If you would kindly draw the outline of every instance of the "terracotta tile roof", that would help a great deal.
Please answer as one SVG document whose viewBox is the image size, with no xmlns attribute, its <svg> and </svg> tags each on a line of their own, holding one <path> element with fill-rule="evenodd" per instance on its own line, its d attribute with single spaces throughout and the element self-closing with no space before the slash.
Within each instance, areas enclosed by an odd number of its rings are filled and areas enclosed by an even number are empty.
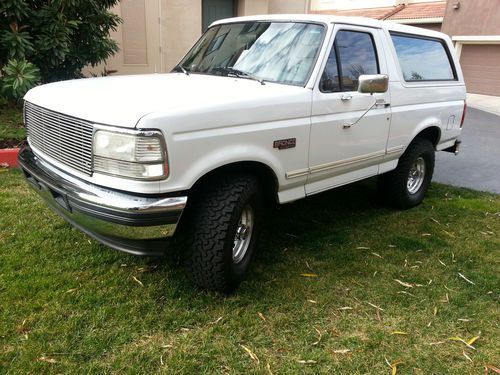
<svg viewBox="0 0 500 375">
<path fill-rule="evenodd" d="M 438 1 L 440 2 L 417 3 L 408 4 L 389 7 L 369 8 L 346 10 L 328 10 L 314 11 L 311 13 L 343 16 L 360 16 L 383 20 L 414 19 L 420 19 L 444 17 L 446 1 Z"/>
<path fill-rule="evenodd" d="M 444 17 L 445 10 L 446 6 L 446 1 L 441 2 L 417 3 L 407 4 L 404 8 L 399 11 L 386 19 L 392 20 L 403 19 L 416 19 L 435 18 Z"/>
<path fill-rule="evenodd" d="M 400 9 L 403 6 L 393 6 L 391 7 L 367 8 L 360 9 L 344 10 L 329 10 L 313 11 L 312 13 L 329 15 L 344 16 L 356 16 L 367 17 L 377 19 L 384 19 Z"/>
</svg>

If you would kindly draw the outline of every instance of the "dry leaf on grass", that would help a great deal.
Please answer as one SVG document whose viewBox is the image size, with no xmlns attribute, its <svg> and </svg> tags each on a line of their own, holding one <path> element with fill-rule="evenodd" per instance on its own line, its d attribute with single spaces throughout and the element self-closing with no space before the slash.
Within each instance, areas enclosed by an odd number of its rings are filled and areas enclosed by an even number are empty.
<svg viewBox="0 0 500 375">
<path fill-rule="evenodd" d="M 391 332 L 391 335 L 407 335 L 407 333 L 403 331 L 395 331 Z"/>
<path fill-rule="evenodd" d="M 442 232 L 451 237 L 455 238 L 456 236 L 454 234 L 449 232 L 445 230 L 442 230 Z"/>
<path fill-rule="evenodd" d="M 320 342 L 322 338 L 322 335 L 320 331 L 316 328 L 314 328 L 315 330 L 318 334 L 318 340 L 311 344 L 314 346 L 318 345 Z"/>
<path fill-rule="evenodd" d="M 473 285 L 477 285 L 462 274 L 460 273 L 459 273 L 457 274 L 467 282 Z"/>
<path fill-rule="evenodd" d="M 394 279 L 394 281 L 395 281 L 401 285 L 406 287 L 409 288 L 413 288 L 413 285 L 409 283 L 404 282 L 398 279 Z"/>
<path fill-rule="evenodd" d="M 391 364 L 387 359 L 388 358 L 384 357 L 386 363 L 391 369 L 391 373 L 392 375 L 396 375 L 397 373 L 397 367 L 405 362 L 400 361 L 396 361 Z"/>
<path fill-rule="evenodd" d="M 260 363 L 260 361 L 256 354 L 249 349 L 249 348 L 245 346 L 240 344 L 240 345 L 250 357 L 253 360 L 258 364 Z"/>
<path fill-rule="evenodd" d="M 438 260 L 441 264 L 442 265 L 445 267 L 447 267 L 447 266 L 444 262 L 439 259 Z"/>
<path fill-rule="evenodd" d="M 214 325 L 221 321 L 223 318 L 223 316 L 220 316 L 220 317 L 215 320 L 215 321 L 208 323 L 210 325 Z"/>
<path fill-rule="evenodd" d="M 476 350 L 476 348 L 470 344 L 465 340 L 462 338 L 458 336 L 453 336 L 455 337 L 450 337 L 449 340 L 461 342 L 462 343 L 467 347 L 471 349 Z M 476 340 L 472 341 L 473 342 Z"/>
<path fill-rule="evenodd" d="M 446 342 L 444 341 L 437 341 L 439 342 L 434 342 L 428 344 L 430 345 L 438 345 L 443 344 Z"/>
<path fill-rule="evenodd" d="M 497 374 L 500 374 L 500 369 L 499 369 L 496 367 L 492 365 L 487 365 L 489 364 L 485 365 L 485 369 L 486 371 L 490 370 Z"/>
<path fill-rule="evenodd" d="M 367 301 L 366 302 L 366 303 L 375 308 L 378 310 L 384 311 L 385 310 L 380 307 L 374 304 Z"/>
<path fill-rule="evenodd" d="M 137 283 L 142 287 L 144 287 L 144 284 L 138 279 L 134 276 L 132 276 L 133 280 Z"/>
<path fill-rule="evenodd" d="M 332 353 L 335 354 L 347 354 L 351 352 L 351 350 L 349 349 L 340 349 L 336 350 L 333 350 Z"/>
<path fill-rule="evenodd" d="M 406 291 L 400 291 L 396 293 L 400 294 L 404 294 L 409 295 L 413 297 L 415 297 L 415 295 Z"/>
<path fill-rule="evenodd" d="M 476 336 L 467 341 L 468 346 L 469 345 L 471 345 L 475 342 L 480 338 L 480 336 Z"/>
<path fill-rule="evenodd" d="M 445 303 L 449 303 L 449 297 L 447 292 L 445 295 L 445 297 L 441 302 Z"/>
<path fill-rule="evenodd" d="M 40 362 L 44 362 L 54 364 L 58 362 L 55 359 L 48 357 L 43 356 L 36 359 Z"/>
</svg>

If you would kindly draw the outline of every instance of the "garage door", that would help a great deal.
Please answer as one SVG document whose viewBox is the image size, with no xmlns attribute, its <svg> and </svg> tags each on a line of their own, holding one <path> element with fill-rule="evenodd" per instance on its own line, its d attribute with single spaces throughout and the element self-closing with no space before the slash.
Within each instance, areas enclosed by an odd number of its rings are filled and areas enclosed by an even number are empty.
<svg viewBox="0 0 500 375">
<path fill-rule="evenodd" d="M 499 67 L 500 59 L 500 45 L 463 45 L 460 60 L 466 83 L 468 92 L 480 94 L 500 96 L 500 71 Z"/>
</svg>

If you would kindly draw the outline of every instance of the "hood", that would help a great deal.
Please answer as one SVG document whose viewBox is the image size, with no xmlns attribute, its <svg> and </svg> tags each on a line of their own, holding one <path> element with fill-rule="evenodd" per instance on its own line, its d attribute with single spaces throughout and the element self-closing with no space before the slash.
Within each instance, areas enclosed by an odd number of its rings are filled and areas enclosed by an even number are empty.
<svg viewBox="0 0 500 375">
<path fill-rule="evenodd" d="M 205 108 L 255 100 L 278 98 L 304 90 L 304 88 L 270 83 L 263 85 L 253 80 L 195 74 L 169 73 L 163 74 L 137 75 L 89 78 L 57 82 L 36 87 L 26 94 L 25 100 L 42 107 L 92 122 L 130 128 L 134 128 L 143 116 L 156 112 L 160 112 L 165 115 L 188 111 L 192 113 L 197 108 Z"/>
</svg>

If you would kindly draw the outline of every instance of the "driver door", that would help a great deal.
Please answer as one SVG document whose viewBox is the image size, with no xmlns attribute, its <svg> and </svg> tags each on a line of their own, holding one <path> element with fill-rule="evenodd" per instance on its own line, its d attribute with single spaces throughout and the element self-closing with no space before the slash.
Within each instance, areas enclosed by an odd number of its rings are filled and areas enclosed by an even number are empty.
<svg viewBox="0 0 500 375">
<path fill-rule="evenodd" d="M 330 53 L 324 65 L 322 77 L 314 90 L 312 109 L 309 164 L 309 174 L 306 185 L 306 194 L 308 195 L 378 174 L 378 167 L 385 154 L 391 116 L 389 92 L 373 94 L 357 93 L 358 77 L 363 74 L 388 74 L 383 48 L 381 30 L 372 28 L 344 25 L 335 25 Z M 358 123 L 349 127 L 344 126 L 359 119 L 376 99 L 378 104 L 371 109 Z"/>
</svg>

